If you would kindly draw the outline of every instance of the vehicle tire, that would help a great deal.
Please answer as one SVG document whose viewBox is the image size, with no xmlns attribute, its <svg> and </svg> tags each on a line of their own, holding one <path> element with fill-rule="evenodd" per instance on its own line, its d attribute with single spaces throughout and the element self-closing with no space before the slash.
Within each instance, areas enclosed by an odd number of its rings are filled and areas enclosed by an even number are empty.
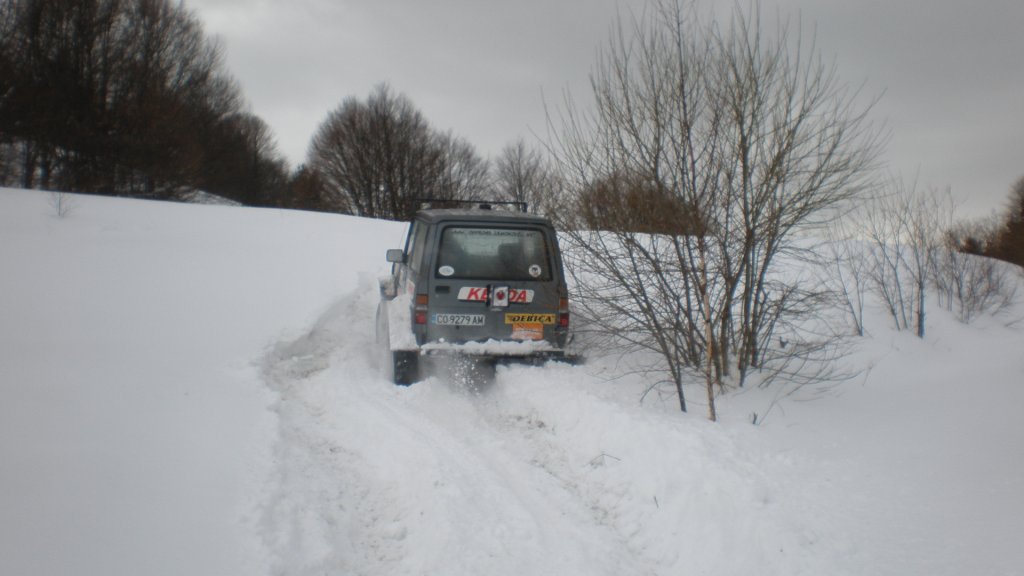
<svg viewBox="0 0 1024 576">
<path fill-rule="evenodd" d="M 393 377 L 393 382 L 397 385 L 408 386 L 417 381 L 419 374 L 419 363 L 418 352 L 414 351 L 392 351 Z"/>
</svg>

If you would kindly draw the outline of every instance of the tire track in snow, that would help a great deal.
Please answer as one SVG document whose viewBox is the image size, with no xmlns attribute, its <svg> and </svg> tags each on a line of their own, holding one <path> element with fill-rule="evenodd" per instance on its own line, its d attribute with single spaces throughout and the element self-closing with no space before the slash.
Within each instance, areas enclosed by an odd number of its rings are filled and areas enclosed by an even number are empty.
<svg viewBox="0 0 1024 576">
<path fill-rule="evenodd" d="M 363 287 L 328 309 L 305 336 L 277 345 L 264 359 L 264 376 L 280 398 L 273 408 L 280 420 L 275 479 L 263 518 L 264 540 L 276 559 L 275 572 L 285 574 L 347 573 L 352 574 L 602 574 L 645 573 L 614 530 L 596 521 L 594 513 L 562 482 L 538 464 L 552 455 L 530 455 L 531 445 L 521 435 L 523 426 L 510 424 L 501 411 L 485 410 L 467 393 L 436 377 L 405 389 L 384 381 L 371 360 L 373 356 L 373 316 L 377 292 L 365 280 Z"/>
<path fill-rule="evenodd" d="M 308 332 L 296 340 L 280 342 L 264 358 L 263 374 L 268 386 L 279 395 L 271 409 L 278 416 L 279 432 L 274 452 L 276 471 L 263 513 L 262 528 L 265 544 L 275 557 L 274 574 L 319 574 L 338 571 L 355 574 L 371 574 L 361 566 L 387 564 L 387 558 L 357 521 L 379 517 L 367 480 L 361 474 L 360 454 L 347 449 L 324 434 L 324 422 L 330 418 L 323 395 L 329 389 L 315 384 L 330 365 L 332 354 L 342 341 L 332 322 L 353 312 L 351 302 L 343 299 L 327 310 Z"/>
</svg>

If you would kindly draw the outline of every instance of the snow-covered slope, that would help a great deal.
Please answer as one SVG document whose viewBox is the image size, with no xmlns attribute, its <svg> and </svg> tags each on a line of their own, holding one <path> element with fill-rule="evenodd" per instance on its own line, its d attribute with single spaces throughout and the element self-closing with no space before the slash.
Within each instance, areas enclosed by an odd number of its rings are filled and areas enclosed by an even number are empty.
<svg viewBox="0 0 1024 576">
<path fill-rule="evenodd" d="M 639 397 L 650 383 L 624 372 L 615 358 L 597 359 L 584 366 L 500 369 L 493 385 L 474 390 L 437 376 L 409 388 L 394 387 L 379 376 L 371 343 L 377 275 L 384 271 L 383 250 L 400 245 L 405 228 L 399 224 L 294 212 L 74 197 L 71 213 L 58 219 L 45 193 L 0 189 L 0 574 L 489 574 L 1024 574 L 1024 420 L 1016 414 L 1024 402 L 1024 334 L 989 319 L 967 328 L 935 312 L 927 341 L 889 332 L 880 316 L 869 327 L 873 334 L 847 362 L 863 371 L 856 380 L 782 401 L 759 426 L 750 426 L 750 414 L 764 415 L 776 391 L 750 390 L 723 400 L 721 423 L 675 412 L 673 398 Z"/>
</svg>

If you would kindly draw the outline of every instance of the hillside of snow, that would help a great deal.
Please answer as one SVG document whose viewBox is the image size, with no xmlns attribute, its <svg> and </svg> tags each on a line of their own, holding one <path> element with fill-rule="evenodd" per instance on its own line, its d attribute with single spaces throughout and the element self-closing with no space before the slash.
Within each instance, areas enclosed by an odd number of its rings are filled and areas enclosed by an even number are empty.
<svg viewBox="0 0 1024 576">
<path fill-rule="evenodd" d="M 690 414 L 679 414 L 674 398 L 643 393 L 652 383 L 627 371 L 621 358 L 592 358 L 586 365 L 500 368 L 494 384 L 473 390 L 438 375 L 404 389 L 381 378 L 372 341 L 378 275 L 385 271 L 384 250 L 401 246 L 404 225 L 326 214 L 76 196 L 62 219 L 45 192 L 0 189 L 0 574 L 128 576 L 198 574 L 666 575 L 673 574 L 1024 575 L 1024 374 L 1024 329 L 1005 326 L 1021 308 L 965 326 L 933 307 L 927 339 L 891 331 L 880 310 L 871 313 L 867 336 L 844 362 L 858 377 L 779 399 L 779 388 L 752 389 L 721 398 L 719 423 L 707 422 L 696 400 Z"/>
</svg>

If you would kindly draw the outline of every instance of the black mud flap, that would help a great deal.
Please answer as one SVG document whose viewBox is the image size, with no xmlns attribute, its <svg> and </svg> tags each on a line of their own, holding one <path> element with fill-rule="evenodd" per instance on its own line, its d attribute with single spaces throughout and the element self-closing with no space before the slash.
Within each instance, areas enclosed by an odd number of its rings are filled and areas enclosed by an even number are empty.
<svg viewBox="0 0 1024 576">
<path fill-rule="evenodd" d="M 419 353 L 416 351 L 392 351 L 393 371 L 393 382 L 397 385 L 409 386 L 419 379 Z"/>
</svg>

